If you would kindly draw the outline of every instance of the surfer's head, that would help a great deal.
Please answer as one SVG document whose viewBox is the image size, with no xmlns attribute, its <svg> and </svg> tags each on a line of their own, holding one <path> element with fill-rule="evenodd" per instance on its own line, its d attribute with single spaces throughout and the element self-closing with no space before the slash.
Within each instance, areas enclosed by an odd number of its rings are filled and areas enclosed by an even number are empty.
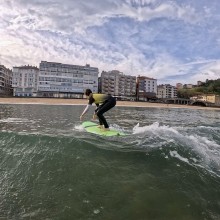
<svg viewBox="0 0 220 220">
<path fill-rule="evenodd" d="M 92 92 L 90 89 L 86 89 L 85 94 L 87 96 L 89 96 Z"/>
</svg>

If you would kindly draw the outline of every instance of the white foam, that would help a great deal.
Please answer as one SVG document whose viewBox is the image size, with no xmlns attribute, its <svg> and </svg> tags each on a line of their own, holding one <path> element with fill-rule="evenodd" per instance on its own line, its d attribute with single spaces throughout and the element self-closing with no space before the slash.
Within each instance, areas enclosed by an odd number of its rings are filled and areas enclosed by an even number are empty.
<svg viewBox="0 0 220 220">
<path fill-rule="evenodd" d="M 183 157 L 179 155 L 177 151 L 170 151 L 170 156 L 173 157 L 177 158 L 182 161 L 189 164 L 189 160 L 188 159 Z"/>
<path fill-rule="evenodd" d="M 24 118 L 4 118 L 6 119 L 1 119 L 0 122 L 11 123 L 35 123 L 35 121 Z"/>
<path fill-rule="evenodd" d="M 148 132 L 155 133 L 156 131 L 157 135 L 159 131 L 167 132 L 166 131 L 177 134 L 179 132 L 173 128 L 170 127 L 165 125 L 161 126 L 160 126 L 158 122 L 156 122 L 152 124 L 147 126 L 141 127 L 139 126 L 139 122 L 133 129 L 133 134 L 136 134 Z"/>
<path fill-rule="evenodd" d="M 161 148 L 161 142 L 163 147 L 171 146 L 178 146 L 180 149 L 180 151 L 185 151 L 184 156 L 186 152 L 187 153 L 185 157 L 183 157 L 175 151 L 171 151 L 170 156 L 177 158 L 182 161 L 188 163 L 192 163 L 195 165 L 202 164 L 209 170 L 213 168 L 215 169 L 220 169 L 220 144 L 215 142 L 215 141 L 208 137 L 199 135 L 191 131 L 191 133 L 180 128 L 176 127 L 171 127 L 164 125 L 160 126 L 158 122 L 153 123 L 153 124 L 141 127 L 139 126 L 139 122 L 133 129 L 133 134 L 146 134 L 146 137 L 143 141 L 143 138 L 139 139 L 138 145 L 142 146 L 146 144 L 152 147 Z"/>
<path fill-rule="evenodd" d="M 113 129 L 118 130 L 116 131 L 126 132 L 125 129 L 121 128 L 119 125 L 115 124 L 111 124 L 110 126 L 110 130 Z"/>
<path fill-rule="evenodd" d="M 82 125 L 75 125 L 73 130 L 83 131 L 84 129 Z"/>
</svg>

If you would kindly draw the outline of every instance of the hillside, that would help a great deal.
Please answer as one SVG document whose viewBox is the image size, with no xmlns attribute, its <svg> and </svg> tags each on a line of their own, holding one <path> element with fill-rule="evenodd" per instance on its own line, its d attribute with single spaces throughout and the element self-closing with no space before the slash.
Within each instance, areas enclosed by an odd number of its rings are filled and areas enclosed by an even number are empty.
<svg viewBox="0 0 220 220">
<path fill-rule="evenodd" d="M 195 87 L 191 89 L 185 89 L 187 88 L 179 89 L 177 92 L 177 96 L 180 98 L 190 98 L 190 97 L 202 94 L 215 94 L 220 95 L 220 79 L 216 79 L 218 80 L 205 80 L 207 81 L 200 86 L 196 87 Z"/>
</svg>

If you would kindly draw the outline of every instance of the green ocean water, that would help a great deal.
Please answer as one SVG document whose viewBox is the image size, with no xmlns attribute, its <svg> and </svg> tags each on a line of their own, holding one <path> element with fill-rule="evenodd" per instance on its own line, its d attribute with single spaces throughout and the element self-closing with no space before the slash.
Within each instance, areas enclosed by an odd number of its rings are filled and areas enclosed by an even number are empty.
<svg viewBox="0 0 220 220">
<path fill-rule="evenodd" d="M 197 220 L 220 219 L 220 110 L 205 110 L 178 109 L 116 107 L 105 115 L 111 127 L 119 129 L 127 133 L 126 137 L 101 137 L 84 132 L 79 117 L 85 106 L 13 105 L 0 105 L 0 219 L 7 219 L 66 220 L 70 219 L 139 220 L 151 219 L 166 220 Z M 90 120 L 92 113 L 84 120 Z"/>
</svg>

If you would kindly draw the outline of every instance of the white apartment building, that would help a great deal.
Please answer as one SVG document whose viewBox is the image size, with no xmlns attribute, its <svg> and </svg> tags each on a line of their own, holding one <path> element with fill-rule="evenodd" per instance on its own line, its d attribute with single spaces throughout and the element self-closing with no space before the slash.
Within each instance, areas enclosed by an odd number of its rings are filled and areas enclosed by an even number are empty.
<svg viewBox="0 0 220 220">
<path fill-rule="evenodd" d="M 136 94 L 136 77 L 134 76 L 129 75 L 125 75 L 121 72 L 117 70 L 113 70 L 108 72 L 103 71 L 101 74 L 100 85 L 101 92 L 106 94 L 110 94 L 116 97 L 124 99 L 131 99 L 132 97 L 134 98 Z"/>
<path fill-rule="evenodd" d="M 176 87 L 169 84 L 164 84 L 166 85 L 159 85 L 157 88 L 157 97 L 162 99 L 165 98 L 176 98 L 177 96 L 177 89 Z"/>
<path fill-rule="evenodd" d="M 13 67 L 12 85 L 13 89 L 13 96 L 20 96 L 31 97 L 36 96 L 37 92 L 37 82 L 38 78 L 39 70 L 37 67 L 31 66 L 27 66 Z"/>
<path fill-rule="evenodd" d="M 157 79 L 150 78 L 145 76 L 138 76 L 137 79 L 137 99 L 139 100 L 143 100 L 145 101 L 149 99 L 155 97 L 156 99 L 157 91 Z"/>
<path fill-rule="evenodd" d="M 155 79 L 143 76 L 138 76 L 137 79 L 138 87 L 140 92 L 149 92 L 157 94 L 157 79 Z"/>
<path fill-rule="evenodd" d="M 53 62 L 41 61 L 40 65 L 40 69 L 38 85 L 38 96 L 43 97 L 59 97 L 78 98 L 82 98 L 85 90 L 88 88 L 92 90 L 92 92 L 98 92 L 98 72 L 99 74 L 98 68 L 94 67 L 90 67 L 88 63 L 85 66 L 73 65 L 58 63 Z"/>
<path fill-rule="evenodd" d="M 11 88 L 12 82 L 12 71 L 4 66 L 5 65 L 0 65 L 0 94 L 1 96 L 5 96 L 12 95 L 12 86 Z"/>
</svg>

